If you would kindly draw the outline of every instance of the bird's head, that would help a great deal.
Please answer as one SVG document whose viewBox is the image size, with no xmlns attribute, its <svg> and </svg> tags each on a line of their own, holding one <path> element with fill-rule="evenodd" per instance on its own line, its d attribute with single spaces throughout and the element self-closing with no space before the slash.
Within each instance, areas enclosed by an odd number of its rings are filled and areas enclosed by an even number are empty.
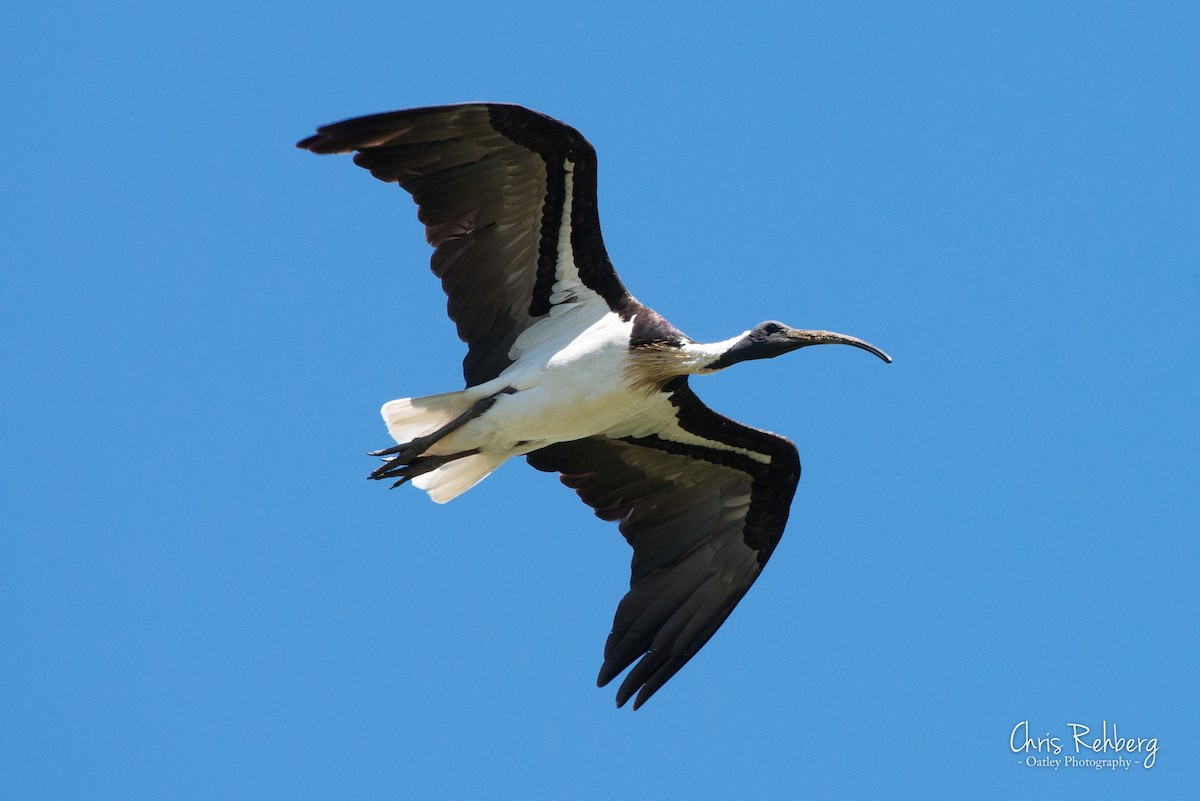
<svg viewBox="0 0 1200 801">
<path fill-rule="evenodd" d="M 886 353 L 861 339 L 828 331 L 795 329 L 776 321 L 766 321 L 759 324 L 731 344 L 729 348 L 707 367 L 711 370 L 719 370 L 741 361 L 770 358 L 811 345 L 828 344 L 850 345 L 865 350 L 889 363 L 893 360 Z"/>
</svg>

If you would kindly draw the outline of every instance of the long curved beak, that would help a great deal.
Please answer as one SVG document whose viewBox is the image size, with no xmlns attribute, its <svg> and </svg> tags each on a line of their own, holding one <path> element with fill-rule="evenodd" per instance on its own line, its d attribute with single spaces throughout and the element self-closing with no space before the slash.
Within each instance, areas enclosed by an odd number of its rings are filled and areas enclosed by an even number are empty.
<svg viewBox="0 0 1200 801">
<path fill-rule="evenodd" d="M 870 352 L 888 364 L 893 360 L 888 354 L 867 342 L 863 340 L 850 336 L 828 331 L 816 330 L 804 330 L 792 329 L 788 338 L 795 339 L 797 348 L 813 345 L 830 344 L 849 345 Z"/>
</svg>

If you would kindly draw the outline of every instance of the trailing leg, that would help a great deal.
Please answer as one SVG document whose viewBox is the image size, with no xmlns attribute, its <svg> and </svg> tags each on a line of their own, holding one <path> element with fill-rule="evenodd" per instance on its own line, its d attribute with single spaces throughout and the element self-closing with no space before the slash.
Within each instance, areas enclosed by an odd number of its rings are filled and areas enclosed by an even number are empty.
<svg viewBox="0 0 1200 801">
<path fill-rule="evenodd" d="M 480 416 L 493 406 L 498 396 L 494 395 L 476 401 L 468 409 L 433 431 L 429 433 L 381 450 L 370 452 L 370 456 L 393 456 L 390 461 L 411 462 L 439 441 L 472 420 Z"/>
<path fill-rule="evenodd" d="M 367 477 L 376 480 L 388 478 L 397 479 L 392 488 L 409 481 L 427 492 L 434 501 L 443 503 L 464 492 L 504 462 L 512 454 L 483 452 L 468 441 L 460 444 L 467 449 L 448 454 L 430 454 L 429 450 L 473 420 L 485 414 L 503 394 L 512 394 L 515 390 L 507 388 L 493 395 L 472 401 L 467 390 L 429 397 L 397 400 L 387 403 L 381 411 L 390 432 L 399 444 L 374 452 L 370 455 L 386 457 L 386 462 Z"/>
</svg>

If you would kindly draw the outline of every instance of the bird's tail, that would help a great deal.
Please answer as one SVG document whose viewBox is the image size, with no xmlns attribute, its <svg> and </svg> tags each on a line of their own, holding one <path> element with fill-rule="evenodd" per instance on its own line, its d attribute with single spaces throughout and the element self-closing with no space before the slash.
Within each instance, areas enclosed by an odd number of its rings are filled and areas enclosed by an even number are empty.
<svg viewBox="0 0 1200 801">
<path fill-rule="evenodd" d="M 509 458 L 508 454 L 477 453 L 468 455 L 442 465 L 431 471 L 418 476 L 412 480 L 413 485 L 427 492 L 430 498 L 437 503 L 445 503 L 465 492 L 487 476 Z"/>
<path fill-rule="evenodd" d="M 511 455 L 470 450 L 441 455 L 424 455 L 437 441 L 476 414 L 481 402 L 462 390 L 438 395 L 392 400 L 382 407 L 381 414 L 397 446 L 376 453 L 396 455 L 372 474 L 370 478 L 399 478 L 398 484 L 408 480 L 427 493 L 435 502 L 444 503 L 465 492 L 501 465 Z"/>
<path fill-rule="evenodd" d="M 402 398 L 385 403 L 380 411 L 389 433 L 398 444 L 405 444 L 423 436 L 431 434 L 448 425 L 469 410 L 476 399 L 468 396 L 464 390 L 417 398 Z"/>
</svg>

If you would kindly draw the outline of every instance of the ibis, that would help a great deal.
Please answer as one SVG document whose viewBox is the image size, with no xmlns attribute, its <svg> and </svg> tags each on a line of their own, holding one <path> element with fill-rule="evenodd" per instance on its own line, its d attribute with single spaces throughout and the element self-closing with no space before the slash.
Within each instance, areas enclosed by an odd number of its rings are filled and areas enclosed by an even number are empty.
<svg viewBox="0 0 1200 801">
<path fill-rule="evenodd" d="M 736 422 L 708 408 L 690 388 L 689 377 L 712 374 L 748 360 L 771 358 L 813 345 L 838 344 L 864 349 L 888 363 L 891 357 L 865 340 L 827 331 L 798 329 L 770 320 L 715 344 L 695 341 L 629 294 L 605 252 L 597 208 L 597 159 L 593 146 L 574 128 L 530 109 L 510 104 L 477 103 L 406 110 L 357 118 L 322 127 L 297 146 L 317 154 L 354 153 L 354 162 L 382 181 L 397 184 L 413 196 L 432 251 L 431 266 L 448 297 L 448 312 L 467 347 L 464 390 L 389 401 L 381 411 L 394 445 L 371 454 L 385 459 L 369 477 L 416 485 L 438 503 L 453 500 L 513 457 L 524 457 L 535 469 L 556 473 L 601 519 L 615 522 L 633 550 L 630 588 L 617 607 L 597 680 L 601 687 L 630 668 L 615 697 L 638 708 L 680 670 L 715 633 L 758 577 L 784 532 L 801 469 L 797 449 L 789 439 Z"/>
</svg>

